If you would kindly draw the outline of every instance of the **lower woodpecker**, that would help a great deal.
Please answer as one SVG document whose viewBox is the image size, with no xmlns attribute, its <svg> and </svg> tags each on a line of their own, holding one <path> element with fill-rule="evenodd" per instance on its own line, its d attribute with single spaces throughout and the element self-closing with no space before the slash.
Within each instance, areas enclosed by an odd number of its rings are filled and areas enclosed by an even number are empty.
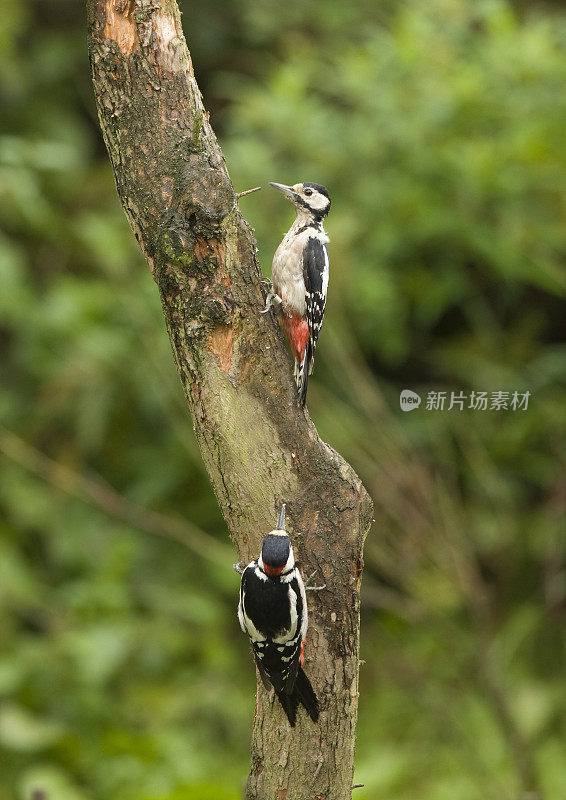
<svg viewBox="0 0 566 800">
<path fill-rule="evenodd" d="M 276 528 L 264 537 L 260 557 L 249 563 L 242 573 L 238 611 L 238 617 L 242 631 L 250 637 L 256 664 L 266 690 L 273 688 L 291 726 L 295 726 L 298 707 L 302 704 L 313 721 L 317 723 L 319 716 L 319 707 L 316 695 L 308 678 L 303 669 L 304 659 L 304 645 L 308 623 L 305 587 L 301 576 L 295 564 L 293 550 L 289 537 L 285 531 L 285 506 L 283 504 Z"/>
</svg>

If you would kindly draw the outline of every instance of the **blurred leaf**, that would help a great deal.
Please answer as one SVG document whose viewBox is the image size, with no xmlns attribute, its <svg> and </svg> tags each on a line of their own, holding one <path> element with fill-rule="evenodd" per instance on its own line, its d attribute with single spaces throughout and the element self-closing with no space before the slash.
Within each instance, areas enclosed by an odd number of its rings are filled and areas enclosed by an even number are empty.
<svg viewBox="0 0 566 800">
<path fill-rule="evenodd" d="M 26 752 L 33 752 L 44 749 L 59 740 L 63 734 L 63 730 L 60 725 L 31 714 L 25 708 L 9 703 L 5 703 L 0 706 L 0 744 L 10 750 Z"/>
<path fill-rule="evenodd" d="M 35 792 L 43 792 L 46 800 L 53 798 L 60 800 L 89 800 L 89 795 L 75 785 L 65 771 L 53 765 L 47 763 L 33 766 L 26 770 L 19 780 L 19 789 L 18 796 L 19 800 L 33 800 Z"/>
</svg>

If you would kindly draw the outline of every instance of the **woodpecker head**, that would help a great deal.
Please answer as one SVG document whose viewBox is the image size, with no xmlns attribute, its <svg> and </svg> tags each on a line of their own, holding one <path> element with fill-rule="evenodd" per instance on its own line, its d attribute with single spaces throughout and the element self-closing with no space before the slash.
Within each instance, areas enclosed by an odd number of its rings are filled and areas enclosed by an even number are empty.
<svg viewBox="0 0 566 800">
<path fill-rule="evenodd" d="M 295 206 L 297 210 L 297 215 L 303 215 L 317 222 L 321 222 L 330 210 L 331 202 L 327 189 L 321 184 L 310 182 L 298 183 L 293 186 L 288 186 L 281 184 L 272 182 L 270 185 L 282 192 Z"/>
<path fill-rule="evenodd" d="M 285 531 L 285 504 L 283 504 L 276 528 L 265 536 L 263 540 L 261 554 L 258 561 L 261 569 L 271 578 L 275 578 L 294 567 L 294 558 L 293 549 L 289 538 Z"/>
</svg>

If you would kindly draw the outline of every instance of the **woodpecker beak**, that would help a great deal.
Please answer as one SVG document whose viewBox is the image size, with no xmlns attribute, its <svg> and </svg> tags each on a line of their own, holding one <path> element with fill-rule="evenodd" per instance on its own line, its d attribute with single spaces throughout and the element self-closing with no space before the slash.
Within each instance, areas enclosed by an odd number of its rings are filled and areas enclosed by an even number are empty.
<svg viewBox="0 0 566 800">
<path fill-rule="evenodd" d="M 289 199 L 293 201 L 295 198 L 295 193 L 291 187 L 278 183 L 270 182 L 271 186 L 277 189 Z"/>
<path fill-rule="evenodd" d="M 286 504 L 283 504 L 280 512 L 277 524 L 276 529 L 277 530 L 285 531 L 285 514 Z"/>
</svg>

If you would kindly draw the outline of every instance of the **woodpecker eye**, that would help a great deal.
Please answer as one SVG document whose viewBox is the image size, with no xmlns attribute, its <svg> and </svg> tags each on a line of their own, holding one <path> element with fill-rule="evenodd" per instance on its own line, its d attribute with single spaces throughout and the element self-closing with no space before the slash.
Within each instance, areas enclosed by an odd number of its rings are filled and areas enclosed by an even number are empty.
<svg viewBox="0 0 566 800">
<path fill-rule="evenodd" d="M 313 190 L 310 188 L 306 188 L 305 190 L 304 188 L 304 193 L 306 196 L 310 196 L 313 194 Z"/>
</svg>

